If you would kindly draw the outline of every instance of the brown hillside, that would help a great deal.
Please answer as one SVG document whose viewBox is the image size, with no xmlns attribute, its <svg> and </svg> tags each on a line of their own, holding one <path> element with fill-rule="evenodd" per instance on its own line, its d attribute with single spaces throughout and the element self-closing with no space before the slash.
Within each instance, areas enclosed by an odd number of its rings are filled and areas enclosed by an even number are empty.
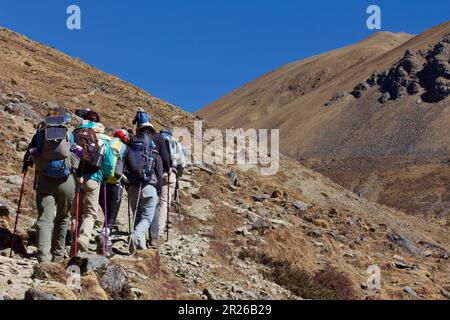
<svg viewBox="0 0 450 320">
<path fill-rule="evenodd" d="M 369 198 L 415 213 L 426 213 L 447 212 L 450 204 L 445 199 L 442 203 L 429 195 L 420 195 L 424 190 L 422 173 L 414 177 L 411 172 L 407 181 L 404 176 L 397 176 L 391 171 L 386 176 L 383 167 L 390 157 L 396 157 L 396 165 L 408 164 L 407 158 L 401 159 L 402 155 L 421 159 L 421 164 L 425 161 L 445 161 L 450 140 L 448 84 L 445 70 L 439 79 L 430 66 L 432 59 L 449 59 L 447 51 L 439 55 L 428 55 L 450 34 L 450 21 L 415 37 L 402 34 L 379 33 L 355 45 L 285 66 L 262 77 L 201 110 L 198 114 L 222 127 L 281 128 L 281 148 L 284 153 L 296 159 L 309 159 L 308 164 L 351 190 L 356 191 L 355 184 L 364 184 L 369 193 L 363 193 Z M 400 98 L 379 102 L 383 90 L 402 92 L 407 89 L 394 81 L 396 76 L 408 85 L 414 81 L 416 93 L 411 95 L 404 93 Z M 394 67 L 408 59 L 417 64 L 419 75 L 408 74 L 403 78 L 403 67 Z M 370 85 L 365 82 L 373 74 L 380 74 L 392 71 L 392 76 L 381 85 Z M 433 81 L 439 81 L 445 98 L 429 101 L 433 96 L 427 97 L 426 88 L 437 86 Z M 435 166 L 437 171 L 426 177 L 438 183 L 438 179 L 444 179 L 447 175 L 445 165 Z M 379 170 L 373 171 L 372 166 L 354 166 L 359 158 L 368 158 L 377 163 Z M 424 201 L 411 203 L 411 194 L 414 190 Z M 364 93 L 356 99 L 351 93 L 359 83 L 360 90 L 354 94 Z M 446 198 L 442 192 L 447 193 L 440 188 L 435 190 L 437 198 Z M 377 185 L 372 185 L 369 176 L 377 175 Z M 376 190 L 389 191 L 389 200 Z M 448 61 L 442 60 L 441 65 L 448 68 Z M 404 190 L 412 184 L 418 189 Z M 332 162 L 320 163 L 329 160 L 337 160 Z M 409 54 L 413 55 L 411 59 L 405 56 Z M 338 161 L 342 165 L 334 166 Z"/>
</svg>

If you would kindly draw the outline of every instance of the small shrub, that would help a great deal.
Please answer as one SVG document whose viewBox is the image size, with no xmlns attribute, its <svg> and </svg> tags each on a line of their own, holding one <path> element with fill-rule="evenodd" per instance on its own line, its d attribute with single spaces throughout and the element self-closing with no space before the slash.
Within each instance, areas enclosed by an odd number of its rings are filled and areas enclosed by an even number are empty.
<svg viewBox="0 0 450 320">
<path fill-rule="evenodd" d="M 345 274 L 334 269 L 327 270 L 323 270 L 317 273 L 314 278 L 314 282 L 323 286 L 333 291 L 336 295 L 339 300 L 351 300 L 355 299 L 355 294 L 352 283 L 348 277 Z"/>
<path fill-rule="evenodd" d="M 269 271 L 265 273 L 265 277 L 290 291 L 294 294 L 305 299 L 320 300 L 337 300 L 338 298 L 335 292 L 319 283 L 315 282 L 311 275 L 304 270 L 293 267 L 289 261 L 283 260 L 275 260 L 266 254 L 250 250 L 245 250 L 240 252 L 239 257 L 242 259 L 251 259 L 268 267 Z"/>
</svg>

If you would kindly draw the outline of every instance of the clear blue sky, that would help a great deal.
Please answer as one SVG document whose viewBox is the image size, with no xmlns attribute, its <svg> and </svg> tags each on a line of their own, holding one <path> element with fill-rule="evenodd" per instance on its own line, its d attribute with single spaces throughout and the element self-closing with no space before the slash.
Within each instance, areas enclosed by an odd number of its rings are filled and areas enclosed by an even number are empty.
<svg viewBox="0 0 450 320">
<path fill-rule="evenodd" d="M 371 4 L 378 4 L 382 10 L 382 27 L 384 31 L 419 33 L 450 18 L 450 0 L 379 0 L 311 1 L 289 0 L 107 0 L 38 0 L 0 0 L 0 25 L 24 34 L 35 40 L 54 47 L 72 56 L 79 57 L 87 63 L 139 86 L 154 95 L 169 101 L 189 111 L 194 111 L 248 82 L 284 64 L 359 41 L 373 32 L 366 28 L 366 8 Z M 66 27 L 66 10 L 69 4 L 78 4 L 82 11 L 82 31 L 69 31 Z"/>
</svg>

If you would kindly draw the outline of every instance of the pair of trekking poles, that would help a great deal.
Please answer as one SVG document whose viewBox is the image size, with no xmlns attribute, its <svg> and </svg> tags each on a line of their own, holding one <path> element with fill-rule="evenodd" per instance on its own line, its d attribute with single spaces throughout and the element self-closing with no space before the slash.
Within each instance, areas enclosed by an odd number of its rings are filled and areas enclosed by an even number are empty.
<svg viewBox="0 0 450 320">
<path fill-rule="evenodd" d="M 79 226 L 79 211 L 80 203 L 81 185 L 79 181 L 77 184 L 76 199 L 75 222 L 72 228 L 72 232 L 74 235 L 73 248 L 74 246 L 73 255 L 77 256 L 78 252 L 78 248 Z M 103 190 L 104 212 L 104 244 L 103 253 L 105 256 L 108 255 L 108 244 L 109 240 L 108 223 L 107 198 L 106 182 L 103 185 Z"/>
<path fill-rule="evenodd" d="M 140 184 L 136 206 L 135 210 L 133 213 L 133 217 L 131 217 L 131 210 L 130 199 L 128 195 L 128 217 L 130 234 L 129 249 L 131 244 L 132 238 L 131 240 L 132 229 L 135 225 L 136 219 L 141 197 L 142 188 L 142 184 Z M 167 197 L 168 201 L 167 210 L 166 215 L 167 213 L 166 234 L 166 242 L 170 241 L 169 240 L 170 222 L 170 205 L 169 207 L 170 199 L 170 175 L 168 175 L 167 188 Z M 180 222 L 180 225 L 182 221 L 181 218 L 181 209 L 179 197 L 179 184 L 177 179 L 175 191 L 175 198 L 177 202 Z"/>
</svg>

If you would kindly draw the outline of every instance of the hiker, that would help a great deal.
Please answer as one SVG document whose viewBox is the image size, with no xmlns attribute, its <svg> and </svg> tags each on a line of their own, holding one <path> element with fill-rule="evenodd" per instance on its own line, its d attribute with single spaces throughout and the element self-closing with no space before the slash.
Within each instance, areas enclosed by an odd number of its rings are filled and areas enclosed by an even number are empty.
<svg viewBox="0 0 450 320">
<path fill-rule="evenodd" d="M 165 140 L 161 135 L 157 133 L 151 122 L 151 118 L 143 111 L 139 110 L 135 120 L 137 127 L 135 136 L 130 140 L 126 157 L 126 175 L 130 184 L 128 191 L 131 207 L 134 213 L 134 217 L 133 230 L 130 239 L 130 253 L 134 253 L 137 250 L 143 250 L 147 249 L 146 242 L 146 235 L 151 225 L 158 203 L 162 185 L 162 177 L 164 173 L 169 173 L 171 165 L 170 154 Z"/>
<path fill-rule="evenodd" d="M 82 157 L 79 169 L 77 171 L 77 175 L 79 179 L 80 196 L 79 203 L 79 207 L 74 209 L 79 210 L 82 222 L 79 228 L 79 235 L 75 245 L 80 251 L 84 252 L 88 251 L 90 241 L 96 221 L 101 221 L 98 216 L 100 212 L 99 203 L 99 198 L 101 186 L 104 180 L 112 174 L 114 162 L 114 156 L 110 146 L 110 138 L 104 134 L 105 128 L 100 122 L 100 116 L 95 112 L 89 110 L 82 125 L 76 129 L 74 133 L 75 143 L 82 148 Z"/>
<path fill-rule="evenodd" d="M 105 198 L 106 200 L 107 223 L 108 241 L 107 247 L 108 249 L 107 256 L 113 256 L 112 247 L 112 242 L 110 239 L 110 234 L 112 229 L 115 225 L 120 208 L 122 200 L 125 181 L 124 176 L 124 164 L 128 141 L 129 141 L 129 135 L 127 130 L 120 129 L 115 132 L 114 137 L 109 143 L 114 156 L 113 168 L 112 173 L 103 184 L 101 188 L 99 202 L 102 209 L 105 213 Z M 104 241 L 105 241 L 104 228 L 102 234 L 96 237 L 97 249 L 97 253 L 102 255 L 105 247 Z M 106 192 L 106 198 L 105 197 L 105 190 Z"/>
<path fill-rule="evenodd" d="M 37 237 L 37 258 L 40 263 L 53 262 L 59 262 L 64 261 L 66 237 L 70 222 L 70 211 L 76 188 L 76 182 L 73 171 L 77 168 L 72 154 L 73 138 L 72 129 L 70 125 L 71 116 L 54 113 L 49 113 L 39 126 L 28 148 L 24 158 L 23 173 L 35 163 L 36 169 L 35 185 L 36 189 L 36 203 L 38 214 L 36 225 Z"/>
<path fill-rule="evenodd" d="M 86 120 L 86 117 L 91 110 L 89 109 L 78 109 L 75 111 L 75 115 L 84 120 Z"/>
<path fill-rule="evenodd" d="M 168 129 L 164 129 L 160 133 L 165 140 L 169 148 L 171 159 L 171 166 L 170 175 L 165 173 L 163 177 L 161 196 L 151 227 L 150 234 L 150 247 L 158 249 L 160 242 L 160 238 L 164 233 L 165 227 L 169 228 L 168 214 L 177 184 L 177 178 L 181 176 L 186 165 L 186 161 L 183 148 L 180 142 L 173 138 L 172 131 Z"/>
</svg>

